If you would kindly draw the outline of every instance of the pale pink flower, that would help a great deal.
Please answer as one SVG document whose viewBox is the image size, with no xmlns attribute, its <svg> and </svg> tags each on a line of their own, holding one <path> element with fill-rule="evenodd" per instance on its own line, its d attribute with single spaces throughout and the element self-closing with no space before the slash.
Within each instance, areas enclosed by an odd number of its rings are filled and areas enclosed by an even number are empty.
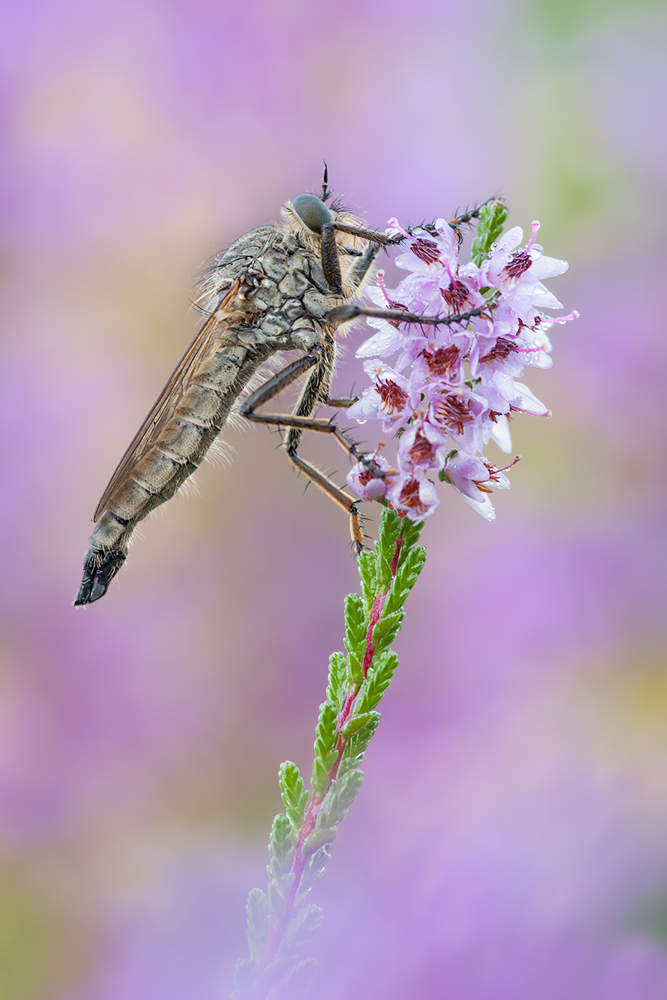
<svg viewBox="0 0 667 1000">
<path fill-rule="evenodd" d="M 347 483 L 361 499 L 384 498 L 415 521 L 432 516 L 439 503 L 435 485 L 426 475 L 433 472 L 450 485 L 481 515 L 490 521 L 496 516 L 489 495 L 494 489 L 509 489 L 507 476 L 479 453 L 491 440 L 507 455 L 512 447 L 509 419 L 516 411 L 547 417 L 551 412 L 521 381 L 525 367 L 549 368 L 551 345 L 547 332 L 551 326 L 577 318 L 577 312 L 557 319 L 542 310 L 562 307 L 542 282 L 567 270 L 567 262 L 545 256 L 536 239 L 539 223 L 533 223 L 530 240 L 522 249 L 523 232 L 519 226 L 502 235 L 480 267 L 473 262 L 460 264 L 457 235 L 442 218 L 431 227 L 407 232 L 394 218 L 389 225 L 405 237 L 395 264 L 409 272 L 394 290 L 385 288 L 381 271 L 376 285 L 364 293 L 375 306 L 402 309 L 417 316 L 454 317 L 479 308 L 480 314 L 465 320 L 435 326 L 369 317 L 367 323 L 375 332 L 356 352 L 367 360 L 364 366 L 371 383 L 347 413 L 361 422 L 380 419 L 384 431 L 399 435 L 395 469 L 385 459 L 373 459 L 387 472 L 383 480 L 373 476 L 362 462 L 352 470 Z M 393 368 L 381 359 L 398 355 Z"/>
</svg>

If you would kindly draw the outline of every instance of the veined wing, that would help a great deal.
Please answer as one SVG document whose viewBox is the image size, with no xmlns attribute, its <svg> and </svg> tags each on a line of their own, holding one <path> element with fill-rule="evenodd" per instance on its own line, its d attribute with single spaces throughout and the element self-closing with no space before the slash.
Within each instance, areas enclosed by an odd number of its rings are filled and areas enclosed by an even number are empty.
<svg viewBox="0 0 667 1000">
<path fill-rule="evenodd" d="M 108 502 L 121 484 L 125 481 L 130 471 L 150 448 L 166 423 L 170 419 L 190 380 L 207 350 L 217 326 L 223 318 L 229 304 L 236 297 L 241 281 L 237 278 L 216 309 L 203 325 L 169 379 L 122 458 L 110 480 L 96 508 L 93 519 L 97 521 L 106 508 Z"/>
</svg>

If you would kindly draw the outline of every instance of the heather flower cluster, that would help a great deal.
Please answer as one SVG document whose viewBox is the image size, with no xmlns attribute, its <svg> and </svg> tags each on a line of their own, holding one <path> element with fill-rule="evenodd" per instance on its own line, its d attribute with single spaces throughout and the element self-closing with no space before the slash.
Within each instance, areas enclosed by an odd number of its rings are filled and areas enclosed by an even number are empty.
<svg viewBox="0 0 667 1000">
<path fill-rule="evenodd" d="M 433 515 L 440 501 L 433 477 L 449 484 L 481 515 L 491 521 L 496 515 L 489 496 L 493 490 L 510 488 L 506 472 L 519 458 L 500 469 L 482 453 L 490 440 L 508 455 L 512 447 L 509 421 L 516 411 L 547 417 L 551 412 L 520 380 L 525 366 L 551 368 L 549 327 L 576 318 L 577 312 L 557 319 L 543 311 L 563 307 L 542 282 L 567 270 L 567 262 L 544 256 L 536 240 L 539 223 L 533 222 L 531 237 L 523 248 L 523 230 L 515 227 L 485 248 L 478 232 L 470 263 L 460 263 L 458 228 L 441 219 L 426 229 L 406 231 L 392 218 L 389 233 L 404 235 L 396 265 L 410 272 L 395 289 L 386 289 L 380 271 L 377 284 L 365 292 L 374 306 L 443 320 L 437 325 L 376 316 L 366 320 L 377 332 L 360 347 L 356 356 L 368 359 L 364 366 L 371 383 L 347 413 L 361 423 L 372 419 L 381 421 L 383 433 L 398 437 L 397 457 L 393 465 L 378 451 L 351 469 L 346 482 L 362 500 L 384 499 L 416 522 Z M 487 235 L 494 215 L 503 222 L 507 212 L 498 200 L 486 212 Z M 391 366 L 385 359 L 397 355 Z"/>
</svg>

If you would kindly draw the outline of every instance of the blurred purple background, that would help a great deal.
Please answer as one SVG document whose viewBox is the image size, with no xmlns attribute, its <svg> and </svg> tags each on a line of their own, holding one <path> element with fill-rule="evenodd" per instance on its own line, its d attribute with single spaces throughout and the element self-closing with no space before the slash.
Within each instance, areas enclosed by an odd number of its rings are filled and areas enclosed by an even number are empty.
<svg viewBox="0 0 667 1000">
<path fill-rule="evenodd" d="M 336 842 L 330 868 L 314 894 L 326 921 L 311 950 L 321 964 L 317 998 L 384 1000 L 664 1000 L 667 996 L 667 674 L 665 662 L 664 378 L 667 369 L 660 220 L 665 208 L 665 11 L 657 2 L 449 0 L 304 2 L 9 0 L 1 41 L 5 164 L 2 203 L 2 618 L 0 692 L 0 996 L 9 1000 L 216 1000 L 229 994 L 233 961 L 246 953 L 244 905 L 248 889 L 264 884 L 269 823 L 279 808 L 277 765 L 291 757 L 309 772 L 313 734 L 329 653 L 342 647 L 342 600 L 357 583 L 345 519 L 330 502 L 297 479 L 271 433 L 261 428 L 226 435 L 238 453 L 230 467 L 203 466 L 197 495 L 176 498 L 145 524 L 126 567 L 103 601 L 83 611 L 71 608 L 96 502 L 120 456 L 194 332 L 189 282 L 205 258 L 246 229 L 275 218 L 285 199 L 318 186 L 325 157 L 333 186 L 381 228 L 393 214 L 413 224 L 502 191 L 517 225 L 539 218 L 546 253 L 570 260 L 570 272 L 549 286 L 580 322 L 554 329 L 554 370 L 529 371 L 525 381 L 554 411 L 553 420 L 516 419 L 513 444 L 526 460 L 512 473 L 512 493 L 497 495 L 497 522 L 487 525 L 450 490 L 423 535 L 430 554 L 397 645 L 402 665 L 365 764 L 366 783 Z M 353 336 L 335 387 L 342 394 L 361 382 Z M 344 476 L 339 450 L 316 440 L 306 453 Z"/>
</svg>

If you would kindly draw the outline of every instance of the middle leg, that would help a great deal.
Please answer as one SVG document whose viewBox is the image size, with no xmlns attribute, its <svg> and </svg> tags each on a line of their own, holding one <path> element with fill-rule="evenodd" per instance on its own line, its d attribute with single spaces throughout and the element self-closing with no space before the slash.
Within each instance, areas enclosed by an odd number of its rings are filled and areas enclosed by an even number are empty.
<svg viewBox="0 0 667 1000">
<path fill-rule="evenodd" d="M 298 447 L 304 430 L 332 434 L 344 450 L 358 462 L 363 461 L 374 475 L 383 478 L 384 474 L 380 468 L 366 459 L 354 441 L 331 420 L 312 416 L 318 402 L 334 405 L 338 400 L 329 400 L 328 394 L 335 357 L 335 345 L 331 337 L 309 354 L 289 365 L 259 388 L 246 399 L 240 409 L 241 415 L 250 421 L 288 428 L 285 444 L 288 456 L 294 465 L 349 514 L 352 539 L 357 553 L 363 549 L 363 536 L 359 511 L 355 502 L 327 476 L 298 454 Z M 293 414 L 257 413 L 256 409 L 277 395 L 307 370 L 313 368 Z M 350 405 L 352 400 L 340 400 L 345 405 Z"/>
</svg>

